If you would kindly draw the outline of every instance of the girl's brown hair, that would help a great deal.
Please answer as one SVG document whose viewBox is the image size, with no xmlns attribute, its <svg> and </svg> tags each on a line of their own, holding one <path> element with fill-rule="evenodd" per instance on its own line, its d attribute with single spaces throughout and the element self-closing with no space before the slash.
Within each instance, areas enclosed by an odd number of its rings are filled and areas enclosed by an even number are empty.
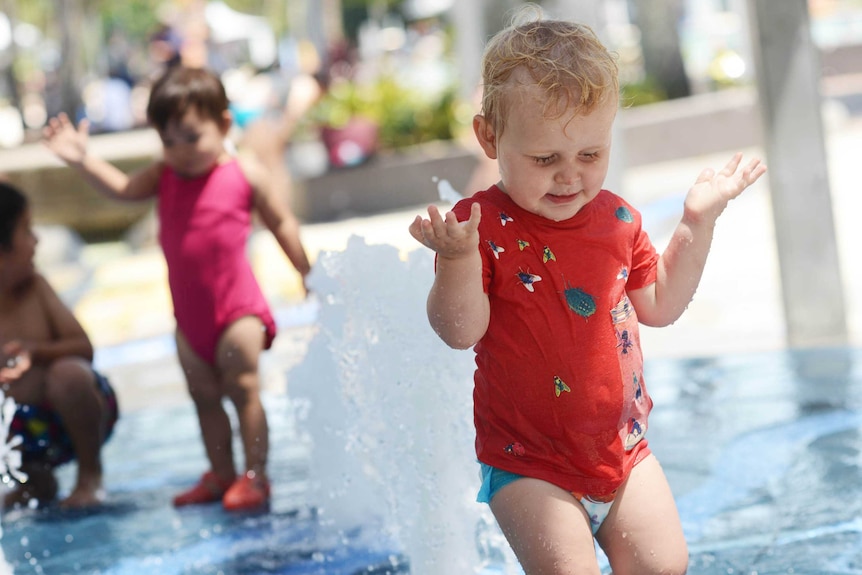
<svg viewBox="0 0 862 575">
<path fill-rule="evenodd" d="M 159 131 L 163 131 L 171 121 L 177 121 L 190 109 L 194 109 L 203 117 L 221 123 L 229 104 L 225 89 L 218 76 L 210 70 L 176 66 L 171 68 L 155 82 L 152 88 L 147 108 L 147 120 Z"/>
</svg>

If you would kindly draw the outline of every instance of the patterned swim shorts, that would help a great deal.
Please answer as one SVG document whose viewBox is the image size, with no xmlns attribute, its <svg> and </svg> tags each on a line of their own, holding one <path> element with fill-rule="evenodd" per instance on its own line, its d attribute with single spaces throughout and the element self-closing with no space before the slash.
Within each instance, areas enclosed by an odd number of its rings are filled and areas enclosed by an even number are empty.
<svg viewBox="0 0 862 575">
<path fill-rule="evenodd" d="M 35 405 L 19 404 L 10 427 L 9 436 L 21 436 L 23 440 L 21 447 L 23 463 L 44 463 L 51 467 L 56 467 L 75 459 L 75 453 L 70 439 L 58 414 L 47 405 Z M 115 393 L 106 377 L 94 371 L 98 388 L 105 399 L 110 415 L 105 435 L 104 442 L 109 439 L 119 415 L 118 404 Z"/>
</svg>

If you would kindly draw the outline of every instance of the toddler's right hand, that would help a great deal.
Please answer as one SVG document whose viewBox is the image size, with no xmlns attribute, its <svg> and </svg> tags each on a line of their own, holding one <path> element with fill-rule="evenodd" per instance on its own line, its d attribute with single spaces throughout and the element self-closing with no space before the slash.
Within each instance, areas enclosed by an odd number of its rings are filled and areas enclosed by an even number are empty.
<svg viewBox="0 0 862 575">
<path fill-rule="evenodd" d="M 0 384 L 7 384 L 15 382 L 19 379 L 29 370 L 32 365 L 32 360 L 30 352 L 19 341 L 15 340 L 5 344 L 0 351 L 0 356 L 3 360 L 0 366 Z"/>
<path fill-rule="evenodd" d="M 447 212 L 444 219 L 436 206 L 432 205 L 428 208 L 429 219 L 423 219 L 420 215 L 412 222 L 409 228 L 410 233 L 416 240 L 437 253 L 440 258 L 457 259 L 471 254 L 477 249 L 479 237 L 478 228 L 481 217 L 481 209 L 479 203 L 474 203 L 471 207 L 470 218 L 465 222 L 459 222 L 453 212 Z"/>
<path fill-rule="evenodd" d="M 81 121 L 76 129 L 66 114 L 62 113 L 51 119 L 43 130 L 43 144 L 65 162 L 72 165 L 82 163 L 85 157 L 88 140 L 89 121 L 85 119 Z"/>
</svg>

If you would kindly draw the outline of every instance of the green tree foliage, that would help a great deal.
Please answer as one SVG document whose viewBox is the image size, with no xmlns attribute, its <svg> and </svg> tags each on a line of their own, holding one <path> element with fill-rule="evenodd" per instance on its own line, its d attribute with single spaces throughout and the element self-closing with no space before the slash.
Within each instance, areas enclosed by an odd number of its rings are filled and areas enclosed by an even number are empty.
<svg viewBox="0 0 862 575">
<path fill-rule="evenodd" d="M 98 12 L 101 18 L 102 27 L 106 38 L 113 30 L 121 30 L 129 39 L 143 43 L 156 28 L 158 21 L 154 7 L 156 3 L 152 0 L 127 0 L 119 2 L 100 0 L 98 4 Z"/>
</svg>

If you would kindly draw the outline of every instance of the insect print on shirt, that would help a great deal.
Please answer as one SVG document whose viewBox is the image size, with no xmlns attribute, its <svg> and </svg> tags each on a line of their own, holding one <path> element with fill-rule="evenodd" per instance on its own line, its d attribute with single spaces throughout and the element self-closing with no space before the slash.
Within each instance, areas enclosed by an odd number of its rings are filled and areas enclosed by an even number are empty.
<svg viewBox="0 0 862 575">
<path fill-rule="evenodd" d="M 616 277 L 616 279 L 621 279 L 626 280 L 628 277 L 628 271 L 627 269 L 624 265 Z"/>
<path fill-rule="evenodd" d="M 615 212 L 615 216 L 621 221 L 627 223 L 632 223 L 634 220 L 633 216 L 631 212 L 628 208 L 624 206 L 619 206 Z"/>
<path fill-rule="evenodd" d="M 523 456 L 525 453 L 525 448 L 521 443 L 517 442 L 513 442 L 505 447 L 504 451 L 508 454 L 516 456 Z"/>
<path fill-rule="evenodd" d="M 504 228 L 508 222 L 514 222 L 513 218 L 502 212 L 500 212 L 499 216 L 500 218 L 501 224 Z"/>
<path fill-rule="evenodd" d="M 540 276 L 519 270 L 517 273 L 518 278 L 522 285 L 530 292 L 534 292 L 534 288 L 533 283 L 543 280 Z"/>
<path fill-rule="evenodd" d="M 594 298 L 580 288 L 577 288 L 566 282 L 566 287 L 563 293 L 566 302 L 569 309 L 583 318 L 587 318 L 591 316 L 595 313 L 597 308 Z"/>
<path fill-rule="evenodd" d="M 551 260 L 556 261 L 556 257 L 555 256 L 548 246 L 544 246 L 543 251 L 543 263 L 546 263 Z"/>
<path fill-rule="evenodd" d="M 556 397 L 560 397 L 561 393 L 566 392 L 571 392 L 570 388 L 562 379 L 555 375 L 554 377 L 555 393 Z"/>
<path fill-rule="evenodd" d="M 633 346 L 628 330 L 621 330 L 623 331 L 616 330 L 616 334 L 618 342 L 616 348 L 621 348 L 621 352 L 623 355 L 627 355 L 629 351 Z"/>
<path fill-rule="evenodd" d="M 520 251 L 522 251 L 531 244 L 527 241 L 519 239 L 516 239 Z"/>
<path fill-rule="evenodd" d="M 645 431 L 640 422 L 634 418 L 630 418 L 628 424 L 628 433 L 626 437 L 624 446 L 627 451 L 630 450 L 643 438 Z"/>
<path fill-rule="evenodd" d="M 636 401 L 640 402 L 643 396 L 642 387 L 639 379 L 637 374 L 633 372 L 633 379 L 634 397 Z"/>
<path fill-rule="evenodd" d="M 487 240 L 488 244 L 496 259 L 500 259 L 500 253 L 505 252 L 504 248 L 495 244 L 492 240 Z"/>
</svg>

